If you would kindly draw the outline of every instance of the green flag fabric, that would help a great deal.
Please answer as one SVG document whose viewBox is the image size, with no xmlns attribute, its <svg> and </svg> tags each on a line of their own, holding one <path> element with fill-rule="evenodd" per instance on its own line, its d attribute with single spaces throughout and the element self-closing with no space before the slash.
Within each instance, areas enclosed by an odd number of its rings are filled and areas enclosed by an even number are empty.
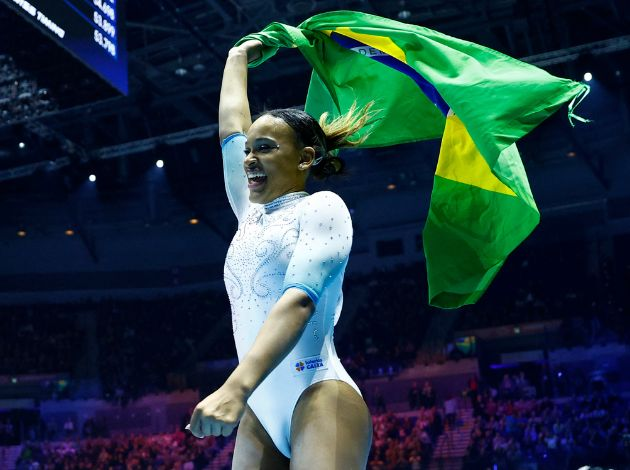
<svg viewBox="0 0 630 470">
<path fill-rule="evenodd" d="M 539 222 L 539 216 L 515 142 L 570 99 L 569 118 L 583 119 L 573 114 L 576 101 L 588 93 L 588 85 L 553 76 L 540 69 L 485 47 L 425 28 L 358 12 L 338 11 L 316 15 L 295 27 L 273 22 L 262 31 L 242 38 L 237 45 L 249 39 L 258 39 L 264 44 L 262 57 L 249 66 L 256 66 L 272 57 L 280 47 L 297 47 L 313 68 L 304 110 L 316 118 L 326 111 L 333 117 L 344 113 L 355 103 L 360 107 L 374 101 L 379 114 L 358 134 L 369 133 L 362 147 L 376 147 L 430 139 L 442 139 L 429 212 L 423 233 L 429 288 L 429 303 L 438 307 L 453 308 L 474 302 L 482 295 L 509 255 L 531 232 Z"/>
</svg>

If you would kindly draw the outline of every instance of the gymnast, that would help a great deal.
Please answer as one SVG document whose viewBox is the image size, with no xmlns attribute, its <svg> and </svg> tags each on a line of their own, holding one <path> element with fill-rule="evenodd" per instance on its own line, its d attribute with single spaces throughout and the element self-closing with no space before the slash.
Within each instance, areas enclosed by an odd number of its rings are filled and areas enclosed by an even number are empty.
<svg viewBox="0 0 630 470">
<path fill-rule="evenodd" d="M 219 133 L 222 149 L 226 192 L 230 205 L 238 220 L 238 229 L 229 247 L 224 267 L 224 279 L 231 306 L 233 334 L 240 363 L 221 387 L 197 404 L 187 428 L 196 437 L 228 435 L 238 426 L 232 466 L 236 469 L 362 469 L 366 466 L 372 438 L 371 416 L 358 388 L 337 357 L 333 340 L 333 330 L 341 312 L 343 299 L 342 283 L 352 243 L 352 224 L 349 212 L 343 200 L 333 192 L 324 191 L 308 194 L 305 189 L 308 177 L 322 179 L 344 172 L 344 162 L 331 151 L 356 145 L 362 141 L 351 137 L 367 123 L 371 115 L 370 106 L 360 109 L 354 107 L 345 115 L 329 120 L 326 112 L 318 121 L 302 110 L 282 109 L 265 112 L 252 123 L 247 93 L 248 62 L 260 56 L 261 42 L 252 40 L 231 49 L 225 65 L 219 104 Z"/>
</svg>

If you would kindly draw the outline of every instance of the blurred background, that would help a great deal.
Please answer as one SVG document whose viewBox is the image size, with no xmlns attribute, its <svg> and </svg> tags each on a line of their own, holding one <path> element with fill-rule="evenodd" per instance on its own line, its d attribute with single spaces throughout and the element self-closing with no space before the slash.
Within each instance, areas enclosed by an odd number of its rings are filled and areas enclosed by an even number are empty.
<svg viewBox="0 0 630 470">
<path fill-rule="evenodd" d="M 342 179 L 312 185 L 311 192 L 327 188 L 340 194 L 352 212 L 355 236 L 344 288 L 344 311 L 335 333 L 338 354 L 361 388 L 373 414 L 374 438 L 368 469 L 470 468 L 574 469 L 584 465 L 626 468 L 630 459 L 629 297 L 630 293 L 630 3 L 624 0 L 147 0 L 139 3 L 110 0 L 0 1 L 0 468 L 148 468 L 229 469 L 235 437 L 197 440 L 181 432 L 197 402 L 218 387 L 236 364 L 227 296 L 223 286 L 223 260 L 237 224 L 225 197 L 217 125 L 218 94 L 225 56 L 235 41 L 275 20 L 294 25 L 319 12 L 341 9 L 356 10 L 424 26 L 496 49 L 563 77 L 590 83 L 591 93 L 576 112 L 594 122 L 571 127 L 563 108 L 518 144 L 541 215 L 541 225 L 509 258 L 494 283 L 477 305 L 447 311 L 428 307 L 422 236 L 440 142 L 345 152 L 350 174 Z M 298 51 L 285 50 L 249 74 L 252 111 L 303 105 L 311 69 Z"/>
</svg>

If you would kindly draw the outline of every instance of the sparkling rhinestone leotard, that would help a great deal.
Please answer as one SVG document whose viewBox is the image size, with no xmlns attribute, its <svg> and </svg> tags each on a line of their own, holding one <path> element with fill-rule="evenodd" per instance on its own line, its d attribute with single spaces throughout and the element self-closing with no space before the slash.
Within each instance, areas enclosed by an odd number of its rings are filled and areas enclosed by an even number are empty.
<svg viewBox="0 0 630 470">
<path fill-rule="evenodd" d="M 309 295 L 317 307 L 296 345 L 251 395 L 248 404 L 281 452 L 290 459 L 290 433 L 293 410 L 302 392 L 316 382 L 333 379 L 346 382 L 360 393 L 358 388 L 343 367 L 335 351 L 333 340 L 333 331 L 342 307 L 342 282 L 352 242 L 352 225 L 348 210 L 342 199 L 335 193 L 324 191 L 310 195 L 305 192 L 290 193 L 264 205 L 250 203 L 246 176 L 243 168 L 245 135 L 235 134 L 224 140 L 222 147 L 226 191 L 232 208 L 238 219 L 238 230 L 230 245 L 224 267 L 224 279 L 231 306 L 233 330 L 239 360 L 242 360 L 251 347 L 271 308 L 286 290 L 293 287 L 301 289 Z"/>
</svg>

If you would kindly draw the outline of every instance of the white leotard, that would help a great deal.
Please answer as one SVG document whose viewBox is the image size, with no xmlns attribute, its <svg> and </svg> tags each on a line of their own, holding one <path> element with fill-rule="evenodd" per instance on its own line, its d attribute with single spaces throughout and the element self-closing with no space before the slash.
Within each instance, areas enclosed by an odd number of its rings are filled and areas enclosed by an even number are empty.
<svg viewBox="0 0 630 470">
<path fill-rule="evenodd" d="M 248 404 L 262 424 L 279 450 L 287 457 L 291 457 L 290 440 L 291 418 L 295 405 L 303 391 L 310 385 L 323 380 L 335 379 L 346 382 L 360 393 L 358 388 L 343 367 L 335 351 L 333 340 L 333 331 L 342 307 L 342 282 L 352 242 L 352 225 L 350 215 L 344 201 L 335 193 L 324 191 L 309 195 L 305 192 L 290 193 L 264 205 L 250 203 L 246 177 L 243 166 L 246 136 L 235 134 L 225 139 L 222 146 L 226 191 L 232 208 L 238 220 L 238 230 L 230 245 L 224 267 L 224 279 L 231 306 L 234 338 L 240 361 L 247 354 L 273 305 L 288 288 L 300 288 L 309 295 L 316 307 L 312 316 L 296 345 L 251 395 Z"/>
</svg>

